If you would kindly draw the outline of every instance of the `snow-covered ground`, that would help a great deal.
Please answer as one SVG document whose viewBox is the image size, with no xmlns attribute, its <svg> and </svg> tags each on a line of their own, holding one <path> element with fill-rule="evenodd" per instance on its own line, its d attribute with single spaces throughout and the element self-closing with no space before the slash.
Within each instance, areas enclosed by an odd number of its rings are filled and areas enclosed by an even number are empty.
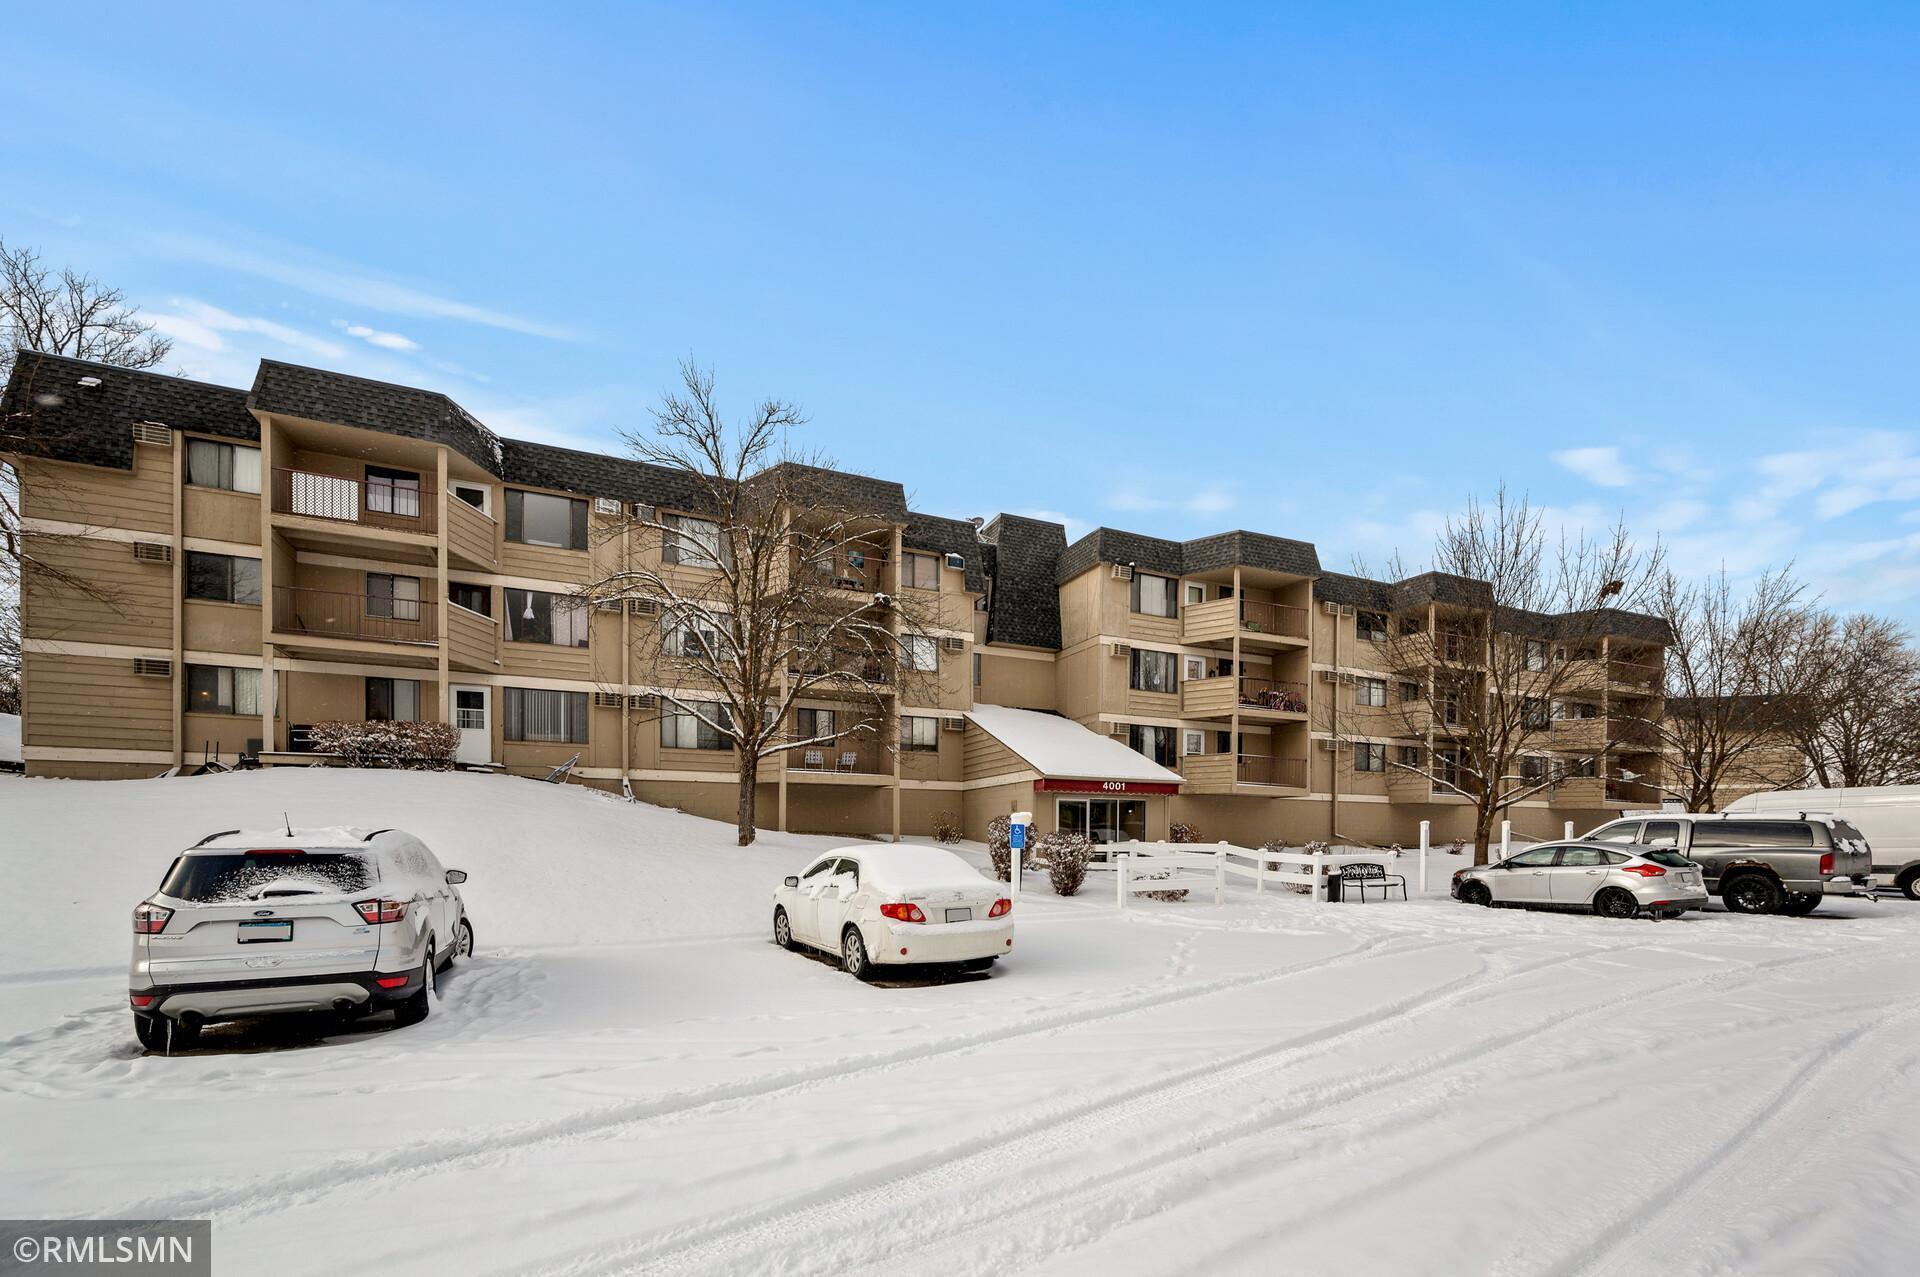
<svg viewBox="0 0 1920 1277">
<path fill-rule="evenodd" d="M 22 720 L 20 714 L 0 713 L 0 764 L 20 764 L 22 760 Z"/>
<path fill-rule="evenodd" d="M 1920 908 L 1901 902 L 1827 906 L 1805 920 L 1706 914 L 1657 924 L 1471 908 L 1442 899 L 1327 906 L 1246 891 L 1116 911 L 1105 874 L 1072 901 L 1031 890 L 1019 907 L 1017 952 L 988 978 L 871 987 L 766 942 L 770 887 L 829 841 L 770 835 L 741 852 L 726 827 L 573 789 L 494 777 L 286 771 L 109 785 L 0 778 L 0 863 L 10 894 L 0 934 L 0 1197 L 11 1216 L 212 1217 L 220 1272 L 715 1273 L 898 1271 L 910 1273 L 1881 1273 L 1910 1271 L 1920 1217 Z M 480 947 L 422 1026 L 311 1039 L 291 1031 L 212 1034 L 208 1048 L 171 1059 L 140 1053 L 123 1002 L 129 912 L 178 848 L 215 829 L 272 824 L 285 809 L 296 824 L 392 824 L 424 835 L 447 864 L 463 868 Z"/>
</svg>

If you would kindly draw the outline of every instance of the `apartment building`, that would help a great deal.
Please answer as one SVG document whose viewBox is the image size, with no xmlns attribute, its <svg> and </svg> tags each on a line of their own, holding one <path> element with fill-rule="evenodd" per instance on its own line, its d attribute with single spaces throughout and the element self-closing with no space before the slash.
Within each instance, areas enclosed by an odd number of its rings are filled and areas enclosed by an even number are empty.
<svg viewBox="0 0 1920 1277">
<path fill-rule="evenodd" d="M 22 477 L 25 545 L 38 564 L 24 592 L 24 759 L 32 775 L 129 778 L 255 753 L 266 765 L 314 765 L 313 723 L 419 718 L 456 725 L 462 765 L 533 776 L 571 759 L 585 782 L 722 819 L 735 810 L 737 763 L 724 738 L 675 705 L 698 692 L 660 684 L 660 611 L 644 599 L 587 607 L 578 593 L 616 564 L 645 560 L 667 573 L 701 574 L 700 501 L 687 475 L 625 459 L 500 437 L 442 394 L 264 360 L 250 388 L 232 388 L 23 352 L 0 405 L 28 443 L 7 459 Z M 1323 572 L 1313 544 L 1241 530 L 1182 543 L 1102 528 L 1068 545 L 1060 525 L 1006 513 L 982 522 L 910 510 L 900 483 L 822 470 L 808 476 L 872 516 L 870 541 L 830 565 L 849 590 L 911 596 L 928 629 L 912 658 L 922 678 L 809 699 L 786 726 L 797 737 L 839 737 L 762 764 L 758 812 L 767 826 L 853 834 L 925 833 L 948 814 L 976 838 L 995 814 L 1032 809 L 1043 828 L 1083 829 L 1101 840 L 1164 837 L 1172 821 L 1196 823 L 1208 838 L 1410 840 L 1421 818 L 1445 836 L 1464 831 L 1466 800 L 1422 775 L 1384 766 L 1387 750 L 1445 750 L 1445 708 L 1423 723 L 1377 712 L 1419 681 L 1404 666 L 1409 634 L 1451 651 L 1464 583 L 1436 576 L 1389 584 Z M 1634 802 L 1660 764 L 1616 728 L 1661 695 L 1659 623 L 1619 612 L 1604 633 L 1553 646 L 1548 659 L 1579 664 L 1579 694 L 1559 696 L 1538 731 L 1538 758 L 1553 783 L 1515 815 L 1545 831 L 1597 821 Z M 1556 763 L 1598 739 L 1619 744 L 1590 772 Z M 638 541 L 634 529 L 658 523 L 687 533 Z"/>
</svg>

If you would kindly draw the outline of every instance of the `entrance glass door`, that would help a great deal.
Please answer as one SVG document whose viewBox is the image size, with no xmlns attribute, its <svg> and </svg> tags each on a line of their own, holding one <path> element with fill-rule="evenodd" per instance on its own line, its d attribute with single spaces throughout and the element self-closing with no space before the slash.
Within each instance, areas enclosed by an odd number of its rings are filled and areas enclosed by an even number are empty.
<svg viewBox="0 0 1920 1277">
<path fill-rule="evenodd" d="M 1146 831 L 1146 802 L 1138 799 L 1062 798 L 1056 800 L 1056 828 L 1062 832 L 1083 834 L 1097 846 L 1120 842 L 1145 840 Z M 1096 857 L 1105 859 L 1105 852 L 1099 852 Z"/>
</svg>

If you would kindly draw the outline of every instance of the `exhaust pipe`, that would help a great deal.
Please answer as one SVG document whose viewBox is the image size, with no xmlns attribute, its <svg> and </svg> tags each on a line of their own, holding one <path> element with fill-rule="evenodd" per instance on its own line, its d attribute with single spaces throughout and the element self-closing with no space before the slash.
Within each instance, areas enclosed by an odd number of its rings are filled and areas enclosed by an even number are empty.
<svg viewBox="0 0 1920 1277">
<path fill-rule="evenodd" d="M 335 1013 L 342 1015 L 346 1015 L 352 1010 L 354 1005 L 351 999 L 344 997 L 337 997 L 332 1004 L 332 1008 Z"/>
</svg>

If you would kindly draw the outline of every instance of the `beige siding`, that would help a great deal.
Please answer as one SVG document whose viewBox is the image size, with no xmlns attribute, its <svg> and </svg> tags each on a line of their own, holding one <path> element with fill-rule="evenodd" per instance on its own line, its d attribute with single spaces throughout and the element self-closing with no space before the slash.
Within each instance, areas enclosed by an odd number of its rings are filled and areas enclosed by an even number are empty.
<svg viewBox="0 0 1920 1277">
<path fill-rule="evenodd" d="M 259 545 L 261 536 L 261 497 L 256 494 L 245 494 L 216 489 L 188 486 L 183 488 L 183 536 L 244 544 Z"/>
<path fill-rule="evenodd" d="M 259 656 L 262 643 L 262 609 L 259 605 L 223 603 L 188 599 L 183 604 L 183 647 L 188 650 L 222 652 Z"/>
<path fill-rule="evenodd" d="M 172 533 L 173 475 L 178 449 L 135 445 L 132 471 L 25 460 L 19 464 L 26 493 L 22 506 L 25 517 L 100 527 Z"/>
<path fill-rule="evenodd" d="M 69 585 L 44 572 L 31 574 L 25 599 L 25 635 L 29 638 L 65 639 L 89 642 L 127 644 L 158 649 L 170 648 L 173 625 L 174 565 L 135 561 L 128 542 L 29 535 L 26 539 L 28 553 L 41 564 L 78 579 L 84 586 Z"/>
<path fill-rule="evenodd" d="M 175 713 L 173 678 L 135 676 L 130 659 L 62 656 L 27 651 L 23 658 L 24 745 L 32 747 L 172 751 Z"/>
<path fill-rule="evenodd" d="M 966 775 L 970 779 L 979 779 L 1019 772 L 1034 770 L 1030 765 L 997 739 L 976 725 L 970 722 L 965 732 L 964 753 Z"/>
</svg>

